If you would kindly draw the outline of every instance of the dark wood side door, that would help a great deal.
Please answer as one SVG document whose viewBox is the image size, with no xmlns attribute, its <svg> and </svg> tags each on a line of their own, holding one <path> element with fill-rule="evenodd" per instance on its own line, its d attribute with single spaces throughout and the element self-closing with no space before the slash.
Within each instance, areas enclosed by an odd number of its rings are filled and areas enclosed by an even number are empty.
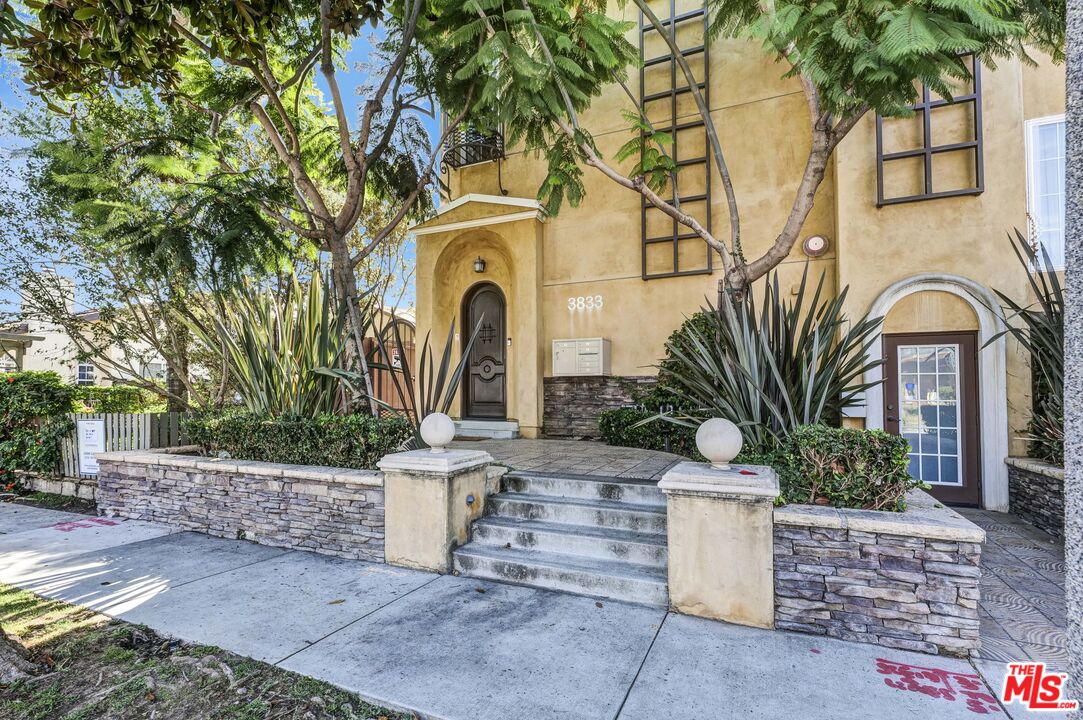
<svg viewBox="0 0 1083 720">
<path fill-rule="evenodd" d="M 981 478 L 977 381 L 977 338 L 974 332 L 946 332 L 922 334 L 884 334 L 885 378 L 884 426 L 887 431 L 902 435 L 910 444 L 910 474 L 930 484 L 933 496 L 946 503 L 979 506 L 981 502 Z"/>
<path fill-rule="evenodd" d="M 472 289 L 465 299 L 461 337 L 466 341 L 480 320 L 481 329 L 469 355 L 466 379 L 464 385 L 464 417 L 482 419 L 506 419 L 507 413 L 506 396 L 506 309 L 503 294 L 497 286 L 490 284 L 483 284 Z"/>
</svg>

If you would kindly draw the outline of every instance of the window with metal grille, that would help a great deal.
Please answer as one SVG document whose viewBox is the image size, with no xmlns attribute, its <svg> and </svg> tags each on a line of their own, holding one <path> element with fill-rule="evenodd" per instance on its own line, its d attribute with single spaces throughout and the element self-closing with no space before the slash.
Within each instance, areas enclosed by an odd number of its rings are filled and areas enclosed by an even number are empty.
<svg viewBox="0 0 1083 720">
<path fill-rule="evenodd" d="M 877 207 L 939 198 L 981 194 L 984 190 L 981 83 L 981 65 L 975 57 L 968 55 L 963 58 L 972 73 L 972 81 L 950 100 L 937 95 L 926 86 L 922 87 L 921 100 L 909 108 L 915 112 L 910 118 L 892 118 L 876 117 Z"/>
<path fill-rule="evenodd" d="M 640 106 L 654 130 L 671 134 L 673 144 L 664 148 L 673 157 L 679 169 L 675 180 L 660 194 L 672 203 L 679 203 L 681 210 L 697 218 L 707 229 L 711 230 L 711 166 L 707 131 L 686 78 L 665 39 L 640 12 L 640 56 L 643 61 L 640 73 Z M 697 235 L 652 205 L 645 198 L 641 200 L 642 276 L 644 280 L 685 275 L 706 274 L 712 272 L 712 256 L 709 246 Z M 706 40 L 707 17 L 704 6 L 683 11 L 676 0 L 659 0 L 652 7 L 691 68 L 697 86 L 709 108 L 709 51 Z"/>
</svg>

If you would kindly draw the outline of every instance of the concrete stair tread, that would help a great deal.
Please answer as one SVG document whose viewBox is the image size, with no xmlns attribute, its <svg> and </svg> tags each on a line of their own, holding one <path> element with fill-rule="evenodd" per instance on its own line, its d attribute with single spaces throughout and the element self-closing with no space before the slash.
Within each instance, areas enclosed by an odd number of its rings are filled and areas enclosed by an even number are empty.
<svg viewBox="0 0 1083 720">
<path fill-rule="evenodd" d="M 612 476 L 555 472 L 512 470 L 505 475 L 510 478 L 571 480 L 578 481 L 590 481 L 608 484 L 621 484 L 652 487 L 657 487 L 657 481 L 641 478 L 629 478 Z"/>
<path fill-rule="evenodd" d="M 664 585 L 667 581 L 667 569 L 663 568 L 641 565 L 620 561 L 610 561 L 575 555 L 516 548 L 506 548 L 498 546 L 488 546 L 471 543 L 454 550 L 454 554 L 534 566 L 541 566 L 555 570 L 576 571 L 595 576 L 605 576 Z"/>
<path fill-rule="evenodd" d="M 475 526 L 480 525 L 494 526 L 535 533 L 553 533 L 620 542 L 640 542 L 645 545 L 652 545 L 662 548 L 666 547 L 666 536 L 661 533 L 641 533 L 618 527 L 600 527 L 593 525 L 574 525 L 567 523 L 555 523 L 543 520 L 526 520 L 519 518 L 507 518 L 503 515 L 485 515 L 482 519 L 474 523 Z"/>
<path fill-rule="evenodd" d="M 558 533 L 610 541 L 640 543 L 666 547 L 666 536 L 658 533 L 646 533 L 618 528 L 603 527 L 551 522 L 542 520 L 524 519 L 494 515 L 489 515 L 478 520 L 474 525 L 483 525 L 496 526 L 525 531 Z"/>
<path fill-rule="evenodd" d="M 627 511 L 654 514 L 662 516 L 666 516 L 666 507 L 665 503 L 659 504 L 633 503 L 625 501 L 588 498 L 567 497 L 513 492 L 503 492 L 490 496 L 490 500 L 543 504 L 605 510 Z"/>
</svg>

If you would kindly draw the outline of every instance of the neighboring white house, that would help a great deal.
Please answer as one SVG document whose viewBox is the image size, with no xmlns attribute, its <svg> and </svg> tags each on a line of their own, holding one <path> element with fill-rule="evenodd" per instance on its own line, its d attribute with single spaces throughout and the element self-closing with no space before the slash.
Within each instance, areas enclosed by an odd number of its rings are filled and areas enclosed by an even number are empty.
<svg viewBox="0 0 1083 720">
<path fill-rule="evenodd" d="M 21 320 L 16 324 L 0 330 L 0 372 L 15 371 L 51 371 L 56 373 L 66 382 L 75 384 L 109 386 L 117 378 L 138 376 L 149 379 L 165 380 L 166 362 L 149 344 L 140 341 L 109 347 L 104 357 L 80 359 L 78 347 L 64 327 L 41 317 L 29 305 L 24 297 L 20 308 Z M 100 321 L 97 311 L 76 312 L 73 283 L 66 278 L 58 277 L 56 281 L 70 313 L 84 323 L 94 323 Z M 117 369 L 118 365 L 127 369 L 123 372 Z"/>
</svg>

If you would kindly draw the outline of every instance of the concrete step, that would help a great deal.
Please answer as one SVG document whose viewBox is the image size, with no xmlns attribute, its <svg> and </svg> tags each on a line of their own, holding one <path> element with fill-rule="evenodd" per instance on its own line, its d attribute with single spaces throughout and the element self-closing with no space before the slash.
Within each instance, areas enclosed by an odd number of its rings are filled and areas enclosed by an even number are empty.
<svg viewBox="0 0 1083 720">
<path fill-rule="evenodd" d="M 665 497 L 654 481 L 586 475 L 512 471 L 505 476 L 503 486 L 505 491 L 543 496 L 549 496 L 630 502 L 635 504 L 665 506 Z"/>
<path fill-rule="evenodd" d="M 479 578 L 525 585 L 623 601 L 662 606 L 669 604 L 665 570 L 653 567 L 517 548 L 502 548 L 471 543 L 453 551 L 455 569 L 461 574 Z"/>
<path fill-rule="evenodd" d="M 488 498 L 490 514 L 527 520 L 542 520 L 556 523 L 607 528 L 616 528 L 651 534 L 664 534 L 666 530 L 666 517 L 665 506 L 604 500 L 591 500 L 519 493 L 503 492 Z"/>
<path fill-rule="evenodd" d="M 455 438 L 462 438 L 514 439 L 519 437 L 519 425 L 517 421 L 482 420 L 466 420 L 455 420 Z"/>
<path fill-rule="evenodd" d="M 472 536 L 474 544 L 498 547 L 525 549 L 573 555 L 611 561 L 617 561 L 665 569 L 667 565 L 666 536 L 658 534 L 639 533 L 627 530 L 572 525 L 487 515 L 474 524 Z"/>
</svg>

